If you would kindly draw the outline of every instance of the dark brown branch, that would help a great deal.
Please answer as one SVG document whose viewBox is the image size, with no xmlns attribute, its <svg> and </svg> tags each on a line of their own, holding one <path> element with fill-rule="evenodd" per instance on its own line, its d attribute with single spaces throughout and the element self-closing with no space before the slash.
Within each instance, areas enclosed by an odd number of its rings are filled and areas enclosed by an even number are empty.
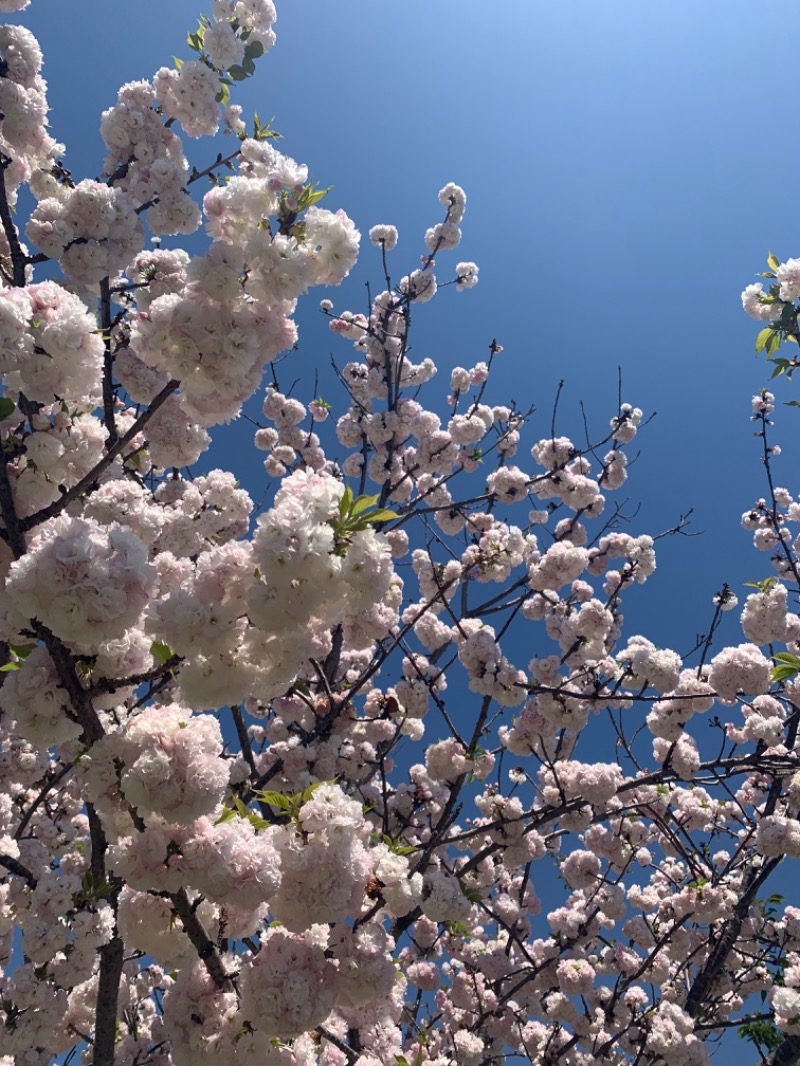
<svg viewBox="0 0 800 1066">
<path fill-rule="evenodd" d="M 103 400 L 104 420 L 107 432 L 107 444 L 109 448 L 114 446 L 118 439 L 114 410 L 115 402 L 115 397 L 113 385 L 113 357 L 111 339 L 111 297 L 108 277 L 100 282 L 100 306 L 99 315 L 104 347 L 103 394 Z"/>
<path fill-rule="evenodd" d="M 766 1059 L 767 1066 L 795 1066 L 800 1060 L 800 1036 L 794 1035 L 789 1035 L 784 1038 L 782 1043 Z"/>
<path fill-rule="evenodd" d="M 0 854 L 0 865 L 12 873 L 23 878 L 32 889 L 36 887 L 37 880 L 30 870 L 15 858 L 4 854 Z"/>
<path fill-rule="evenodd" d="M 220 989 L 228 990 L 232 988 L 231 978 L 226 972 L 216 946 L 206 932 L 201 923 L 194 908 L 189 902 L 185 890 L 169 895 L 172 905 L 183 925 L 184 930 L 209 974 Z"/>
<path fill-rule="evenodd" d="M 14 838 L 18 840 L 22 837 L 29 822 L 38 807 L 56 785 L 71 771 L 73 764 L 71 763 L 63 766 L 53 775 L 46 782 L 25 812 L 21 820 L 14 833 Z"/>
<path fill-rule="evenodd" d="M 9 245 L 12 263 L 12 284 L 16 287 L 24 287 L 26 266 L 28 261 L 20 243 L 18 233 L 12 217 L 5 182 L 5 172 L 13 161 L 4 155 L 0 157 L 0 220 Z"/>
<path fill-rule="evenodd" d="M 20 523 L 18 519 L 5 457 L 0 455 L 0 515 L 3 521 L 8 545 L 16 560 L 26 553 L 25 539 L 20 528 Z"/>
<path fill-rule="evenodd" d="M 124 959 L 124 945 L 121 937 L 115 932 L 113 939 L 99 950 L 100 962 L 96 1007 L 93 1066 L 114 1066 L 119 991 Z M 100 818 L 92 804 L 87 804 L 86 809 L 89 822 L 91 849 L 90 869 L 94 883 L 98 885 L 105 884 L 107 876 L 105 861 L 107 842 Z M 115 877 L 115 887 L 110 901 L 116 913 L 117 898 L 122 885 Z"/>
</svg>

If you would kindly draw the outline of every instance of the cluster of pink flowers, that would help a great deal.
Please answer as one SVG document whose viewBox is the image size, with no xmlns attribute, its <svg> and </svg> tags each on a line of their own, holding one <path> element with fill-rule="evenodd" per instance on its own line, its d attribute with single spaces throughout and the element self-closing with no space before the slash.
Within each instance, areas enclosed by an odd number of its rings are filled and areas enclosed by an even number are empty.
<svg viewBox="0 0 800 1066">
<path fill-rule="evenodd" d="M 98 335 L 96 323 L 83 301 L 54 282 L 46 281 L 23 288 L 5 288 L 0 295 L 0 371 L 8 389 L 24 393 L 29 399 L 45 405 L 52 404 L 57 396 L 67 402 L 93 407 L 99 399 L 98 389 L 104 350 L 102 338 Z"/>
<path fill-rule="evenodd" d="M 121 189 L 88 179 L 56 196 L 41 199 L 30 217 L 26 230 L 27 238 L 46 255 L 59 261 L 64 272 L 68 277 L 85 286 L 93 285 L 122 269 L 143 246 L 144 238 L 143 228 L 132 201 Z"/>
</svg>

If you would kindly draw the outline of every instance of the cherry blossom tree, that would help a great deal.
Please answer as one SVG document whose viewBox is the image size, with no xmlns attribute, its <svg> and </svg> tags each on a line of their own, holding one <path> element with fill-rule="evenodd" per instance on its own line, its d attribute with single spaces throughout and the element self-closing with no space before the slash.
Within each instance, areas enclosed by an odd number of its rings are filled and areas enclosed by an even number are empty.
<svg viewBox="0 0 800 1066">
<path fill-rule="evenodd" d="M 797 613 L 800 503 L 771 477 L 773 395 L 765 390 L 752 401 L 768 491 L 742 518 L 774 572 L 752 589 L 741 612 L 741 643 L 718 646 L 720 613 L 738 608 L 730 587 L 718 589 L 704 633 L 688 656 L 623 631 L 623 601 L 655 573 L 657 537 L 631 529 L 613 495 L 626 481 L 627 449 L 647 419 L 621 396 L 602 433 L 580 445 L 491 391 L 501 344 L 439 385 L 433 360 L 411 361 L 410 328 L 431 298 L 463 300 L 480 275 L 474 262 L 445 263 L 459 244 L 467 196 L 455 183 L 444 187 L 416 269 L 395 268 L 397 230 L 380 224 L 368 233 L 380 287 L 367 314 L 320 306 L 351 355 L 337 370 L 342 396 L 333 406 L 309 388 L 309 369 L 277 359 L 294 346 L 296 304 L 311 288 L 339 285 L 355 263 L 361 237 L 353 220 L 326 206 L 303 165 L 276 149 L 274 132 L 232 103 L 232 93 L 275 42 L 273 0 L 218 0 L 188 41 L 195 56 L 122 88 L 100 123 L 107 154 L 94 178 L 73 177 L 50 130 L 40 48 L 23 25 L 0 26 L 0 440 L 0 708 L 0 1057 L 2 1063 L 191 1064 L 199 1062 L 335 1066 L 487 1066 L 497 1063 L 699 1065 L 731 1033 L 770 1066 L 800 1062 L 800 910 L 774 893 L 774 875 L 785 858 L 800 859 L 800 618 Z M 769 259 L 768 282 L 745 289 L 744 308 L 763 323 L 756 346 L 789 378 L 800 361 L 776 354 L 797 336 L 800 261 Z M 257 392 L 264 412 L 253 434 L 270 491 L 259 508 L 233 472 L 194 465 Z M 182 139 L 228 135 L 202 170 L 188 164 Z M 204 230 L 202 255 L 180 250 L 180 238 Z M 23 186 L 35 205 L 25 220 L 15 208 Z M 29 0 L 0 0 L 2 12 L 22 11 Z M 557 884 L 559 906 L 541 905 Z"/>
</svg>

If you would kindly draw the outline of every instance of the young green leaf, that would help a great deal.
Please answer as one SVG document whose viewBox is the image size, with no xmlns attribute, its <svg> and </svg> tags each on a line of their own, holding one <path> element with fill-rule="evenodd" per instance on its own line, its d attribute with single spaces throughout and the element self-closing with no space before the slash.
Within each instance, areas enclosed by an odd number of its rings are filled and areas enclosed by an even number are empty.
<svg viewBox="0 0 800 1066">
<path fill-rule="evenodd" d="M 782 341 L 782 334 L 780 330 L 772 330 L 765 347 L 767 354 L 770 355 L 775 351 L 776 351 L 780 348 Z"/>
<path fill-rule="evenodd" d="M 292 806 L 290 798 L 283 794 L 275 791 L 261 791 L 256 793 L 257 799 L 281 810 L 290 810 Z"/>
<path fill-rule="evenodd" d="M 159 663 L 163 664 L 170 660 L 174 655 L 174 651 L 166 644 L 162 642 L 152 642 L 150 650 L 151 654 Z"/>
<path fill-rule="evenodd" d="M 8 646 L 19 660 L 25 660 L 32 651 L 37 647 L 37 643 L 28 643 L 19 645 L 11 643 Z"/>
<path fill-rule="evenodd" d="M 772 332 L 771 327 L 765 327 L 757 335 L 755 343 L 755 350 L 757 354 L 764 350 L 768 339 Z"/>
</svg>

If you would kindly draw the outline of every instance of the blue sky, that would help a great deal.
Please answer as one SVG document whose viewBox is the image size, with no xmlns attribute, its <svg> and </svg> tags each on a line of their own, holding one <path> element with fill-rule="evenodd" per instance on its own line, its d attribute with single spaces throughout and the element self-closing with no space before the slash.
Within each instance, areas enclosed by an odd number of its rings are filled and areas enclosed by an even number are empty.
<svg viewBox="0 0 800 1066">
<path fill-rule="evenodd" d="M 693 528 L 705 535 L 661 543 L 658 578 L 629 600 L 628 622 L 657 641 L 684 649 L 707 623 L 711 595 L 725 579 L 735 586 L 767 575 L 769 562 L 755 553 L 738 525 L 741 514 L 765 488 L 749 416 L 749 398 L 769 377 L 751 349 L 756 330 L 739 308 L 739 292 L 763 266 L 768 247 L 784 258 L 797 253 L 798 206 L 793 192 L 800 163 L 796 139 L 783 133 L 785 71 L 792 68 L 800 11 L 783 10 L 779 28 L 740 0 L 665 3 L 519 0 L 386 4 L 352 0 L 296 0 L 279 5 L 278 44 L 235 98 L 284 133 L 283 150 L 308 163 L 314 180 L 334 187 L 327 205 L 345 208 L 364 232 L 378 221 L 399 226 L 398 274 L 415 265 L 425 228 L 440 218 L 436 192 L 448 179 L 461 183 L 470 197 L 459 256 L 481 266 L 481 284 L 463 297 L 448 293 L 417 315 L 416 352 L 430 355 L 443 367 L 474 364 L 494 336 L 506 347 L 492 393 L 495 403 L 512 396 L 538 406 L 544 436 L 558 379 L 566 379 L 558 426 L 566 434 L 581 434 L 580 400 L 585 400 L 590 426 L 603 430 L 616 402 L 617 366 L 622 368 L 625 400 L 659 415 L 640 439 L 642 454 L 627 485 L 631 499 L 643 505 L 632 532 L 661 532 L 694 506 Z M 103 0 L 84 0 L 54 18 L 51 5 L 34 0 L 27 19 L 44 46 L 54 133 L 68 145 L 67 163 L 79 177 L 100 171 L 99 111 L 112 104 L 120 81 L 147 76 L 174 54 L 187 55 L 183 41 L 198 12 L 194 0 L 139 0 L 122 25 Z M 300 311 L 302 370 L 349 358 L 346 345 L 331 339 L 312 298 Z M 377 277 L 379 263 L 366 247 L 358 268 L 335 297 L 337 308 L 363 309 L 366 279 Z M 776 436 L 785 449 L 775 471 L 778 483 L 793 487 L 789 457 L 800 432 L 797 413 L 783 408 Z M 245 445 L 250 431 L 240 424 L 232 436 Z M 206 144 L 193 145 L 198 163 L 206 160 Z M 793 387 L 782 385 L 778 399 L 790 400 Z M 738 639 L 733 618 L 726 619 L 730 639 Z M 327 398 L 341 409 L 342 399 L 330 388 Z"/>
<path fill-rule="evenodd" d="M 404 4 L 357 0 L 285 0 L 279 4 L 278 45 L 234 98 L 285 134 L 280 148 L 308 164 L 314 181 L 335 186 L 325 206 L 345 208 L 363 232 L 378 221 L 399 227 L 398 275 L 415 266 L 425 228 L 440 219 L 437 190 L 450 179 L 462 184 L 469 198 L 459 258 L 474 259 L 481 269 L 479 288 L 465 295 L 445 294 L 417 314 L 416 355 L 429 355 L 445 370 L 482 359 L 493 336 L 506 348 L 491 391 L 492 400 L 537 404 L 540 418 L 530 440 L 547 435 L 557 382 L 566 379 L 557 430 L 580 440 L 582 399 L 593 431 L 603 432 L 616 407 L 617 367 L 623 368 L 623 399 L 659 415 L 640 437 L 642 454 L 628 481 L 628 493 L 642 508 L 630 531 L 658 533 L 693 506 L 697 538 L 662 541 L 656 577 L 628 598 L 629 629 L 684 651 L 711 619 L 711 596 L 725 580 L 743 597 L 743 582 L 768 576 L 769 564 L 739 527 L 740 516 L 766 488 L 750 418 L 750 396 L 768 381 L 767 365 L 752 354 L 757 327 L 741 312 L 739 293 L 764 266 L 768 248 L 783 259 L 799 254 L 797 184 L 800 154 L 786 101 L 800 27 L 800 8 L 784 5 L 778 18 L 741 0 L 613 0 L 410 1 Z M 98 175 L 103 157 L 97 121 L 122 81 L 149 76 L 174 55 L 187 56 L 184 39 L 199 13 L 194 0 L 138 0 L 135 5 L 79 0 L 68 6 L 35 0 L 25 18 L 44 46 L 54 135 L 68 144 L 67 163 L 77 177 Z M 298 373 L 308 371 L 309 399 L 314 367 L 349 359 L 348 345 L 331 338 L 316 309 L 318 294 L 301 309 Z M 780 407 L 774 438 L 785 450 L 775 467 L 776 483 L 798 488 L 791 457 L 800 439 L 800 412 Z M 338 309 L 363 310 L 366 279 L 379 280 L 379 262 L 366 245 L 359 267 L 334 297 Z M 214 461 L 223 466 L 250 438 L 250 428 L 240 422 Z M 730 614 L 722 635 L 733 643 L 744 639 Z M 325 397 L 341 412 L 345 398 L 324 384 Z M 778 401 L 794 399 L 792 384 L 778 383 Z M 203 141 L 193 158 L 207 162 Z"/>
</svg>

